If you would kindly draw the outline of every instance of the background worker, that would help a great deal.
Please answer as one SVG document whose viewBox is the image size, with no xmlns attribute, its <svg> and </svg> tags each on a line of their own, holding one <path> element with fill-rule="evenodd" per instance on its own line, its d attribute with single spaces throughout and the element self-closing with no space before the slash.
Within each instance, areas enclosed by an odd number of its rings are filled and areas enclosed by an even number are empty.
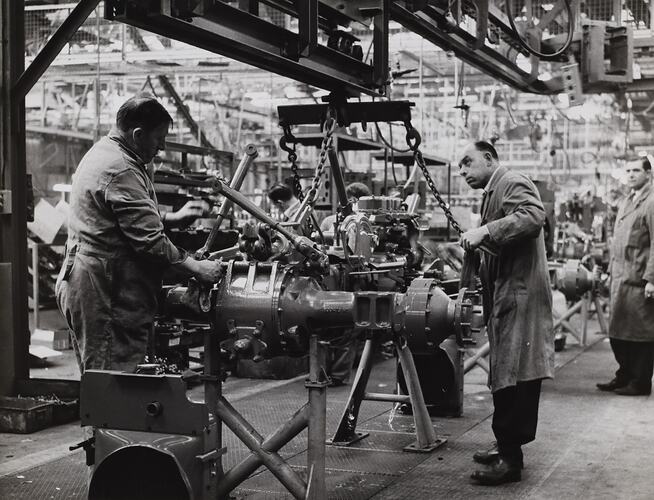
<svg viewBox="0 0 654 500">
<path fill-rule="evenodd" d="M 212 261 L 197 261 L 172 243 L 164 232 L 164 225 L 182 225 L 203 214 L 208 208 L 204 202 L 189 202 L 180 211 L 167 214 L 164 221 L 159 213 L 154 187 L 145 167 L 165 146 L 165 138 L 173 119 L 161 104 L 151 96 L 143 95 L 128 99 L 117 112 L 115 127 L 92 147 L 82 159 L 73 177 L 65 259 L 56 284 L 57 302 L 72 332 L 73 342 L 82 374 L 85 369 L 131 370 L 142 361 L 146 353 L 148 334 L 152 330 L 163 272 L 170 266 L 207 284 L 218 282 L 221 276 L 220 264 Z"/>
<path fill-rule="evenodd" d="M 609 271 L 611 279 L 610 290 L 610 300 L 609 337 L 612 350 L 619 366 L 611 382 L 597 384 L 598 389 L 626 396 L 650 395 L 654 360 L 654 195 L 651 185 L 651 164 L 648 158 L 626 164 L 626 181 L 630 189 L 629 195 L 620 203 L 614 226 Z"/>
<path fill-rule="evenodd" d="M 475 471 L 471 476 L 474 482 L 486 485 L 494 485 L 521 480 L 523 457 L 521 446 L 535 439 L 542 379 L 552 377 L 553 370 L 552 303 L 543 232 L 545 212 L 536 187 L 525 175 L 500 166 L 497 152 L 490 143 L 479 141 L 467 147 L 459 164 L 460 173 L 471 187 L 484 190 L 481 212 L 481 226 L 467 231 L 461 235 L 460 242 L 466 251 L 472 251 L 483 243 L 497 250 L 497 256 L 482 253 L 480 274 L 484 295 L 484 311 L 490 347 L 490 385 L 493 396 L 494 410 L 492 426 L 497 442 L 496 448 L 476 453 L 472 458 L 477 462 L 489 465 L 488 469 Z"/>
</svg>

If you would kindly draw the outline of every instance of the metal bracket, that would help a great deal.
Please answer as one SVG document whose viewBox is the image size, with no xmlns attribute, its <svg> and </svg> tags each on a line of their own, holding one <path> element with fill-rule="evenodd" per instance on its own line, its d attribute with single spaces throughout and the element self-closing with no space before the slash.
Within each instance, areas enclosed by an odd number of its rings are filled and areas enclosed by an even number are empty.
<svg viewBox="0 0 654 500">
<path fill-rule="evenodd" d="M 380 102 L 341 102 L 337 116 L 338 126 L 347 126 L 354 123 L 390 122 L 388 121 L 410 122 L 411 118 L 411 108 L 416 104 L 409 101 L 382 101 Z M 325 121 L 329 108 L 333 106 L 333 102 L 328 104 L 293 105 L 285 106 L 278 106 L 279 123 L 283 128 L 302 124 L 319 124 Z"/>
</svg>

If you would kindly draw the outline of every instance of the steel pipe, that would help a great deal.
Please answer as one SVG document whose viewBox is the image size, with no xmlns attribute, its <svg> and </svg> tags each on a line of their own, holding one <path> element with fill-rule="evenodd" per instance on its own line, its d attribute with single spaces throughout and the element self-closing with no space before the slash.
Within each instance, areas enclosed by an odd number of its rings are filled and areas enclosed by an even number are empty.
<svg viewBox="0 0 654 500">
<path fill-rule="evenodd" d="M 307 488 L 300 476 L 276 453 L 262 449 L 263 438 L 242 415 L 240 415 L 224 397 L 219 396 L 217 406 L 217 412 L 219 417 L 232 432 L 252 451 L 257 454 L 261 461 L 270 471 L 288 490 L 295 498 L 304 499 L 306 495 Z"/>
<path fill-rule="evenodd" d="M 248 144 L 245 149 L 245 154 L 241 160 L 230 182 L 230 188 L 238 191 L 240 188 L 251 166 L 258 155 L 256 147 L 252 144 Z M 203 247 L 196 252 L 198 256 L 206 257 L 217 237 L 222 223 L 224 219 L 231 209 L 233 202 L 228 197 L 223 203 L 217 216 L 216 221 Z"/>
<path fill-rule="evenodd" d="M 309 404 L 307 403 L 301 408 L 287 421 L 270 435 L 261 445 L 261 449 L 268 452 L 276 452 L 289 442 L 308 426 L 309 414 Z M 225 473 L 221 481 L 218 485 L 217 494 L 218 498 L 227 498 L 231 491 L 259 468 L 264 463 L 256 453 L 252 452 L 249 456 Z"/>
</svg>

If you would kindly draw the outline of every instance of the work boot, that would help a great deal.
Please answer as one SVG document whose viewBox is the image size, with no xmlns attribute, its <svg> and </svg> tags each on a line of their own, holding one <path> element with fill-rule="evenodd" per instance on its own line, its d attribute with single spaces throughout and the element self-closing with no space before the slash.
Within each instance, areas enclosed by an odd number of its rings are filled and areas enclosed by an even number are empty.
<svg viewBox="0 0 654 500">
<path fill-rule="evenodd" d="M 618 388 L 614 390 L 615 394 L 627 396 L 631 396 L 650 395 L 651 393 L 651 387 L 640 387 L 633 383 L 629 383 L 629 384 L 623 387 Z"/>
<path fill-rule="evenodd" d="M 596 386 L 599 390 L 609 392 L 624 387 L 629 383 L 620 381 L 616 377 L 609 382 L 607 383 L 597 383 Z"/>
<path fill-rule="evenodd" d="M 521 470 L 519 464 L 513 464 L 508 462 L 501 457 L 499 457 L 496 461 L 492 463 L 488 469 L 474 471 L 471 476 L 471 479 L 481 485 L 494 486 L 510 482 L 517 482 L 521 480 Z"/>
</svg>

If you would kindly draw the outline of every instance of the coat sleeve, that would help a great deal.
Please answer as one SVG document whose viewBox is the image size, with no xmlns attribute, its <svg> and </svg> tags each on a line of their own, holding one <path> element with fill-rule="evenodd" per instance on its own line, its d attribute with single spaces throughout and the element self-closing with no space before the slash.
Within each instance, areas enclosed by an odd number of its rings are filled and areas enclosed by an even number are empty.
<svg viewBox="0 0 654 500">
<path fill-rule="evenodd" d="M 161 218 L 155 203 L 150 196 L 146 185 L 136 172 L 131 169 L 127 169 L 114 176 L 105 189 L 105 201 L 116 218 L 120 230 L 136 253 L 152 258 L 156 262 L 163 264 L 175 264 L 183 261 L 188 256 L 185 251 L 176 247 L 165 234 Z"/>
<path fill-rule="evenodd" d="M 649 243 L 650 241 L 649 252 L 646 267 L 642 278 L 647 282 L 654 284 L 654 202 L 651 198 L 647 201 L 645 219 L 649 235 Z"/>
<path fill-rule="evenodd" d="M 533 185 L 526 178 L 518 177 L 509 182 L 504 192 L 501 203 L 502 211 L 505 215 L 498 219 L 490 222 L 486 225 L 492 242 L 499 247 L 524 239 L 537 237 L 544 225 L 546 216 L 544 208 Z"/>
</svg>

